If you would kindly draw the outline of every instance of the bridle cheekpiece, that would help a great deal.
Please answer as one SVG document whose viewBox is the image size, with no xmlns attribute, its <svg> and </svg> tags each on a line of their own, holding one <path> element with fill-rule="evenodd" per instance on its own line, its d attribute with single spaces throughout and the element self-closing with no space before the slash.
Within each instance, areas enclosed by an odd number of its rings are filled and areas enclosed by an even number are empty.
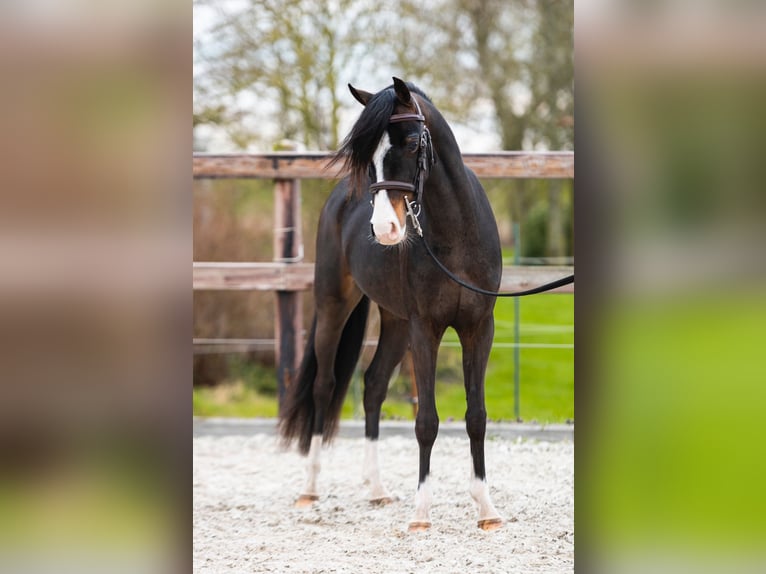
<svg viewBox="0 0 766 574">
<path fill-rule="evenodd" d="M 416 99 L 412 98 L 418 113 L 408 113 L 394 114 L 389 118 L 389 123 L 398 123 L 408 121 L 414 121 L 423 123 L 423 129 L 420 135 L 416 172 L 412 183 L 395 180 L 385 180 L 373 183 L 369 187 L 369 191 L 373 196 L 382 189 L 414 194 L 415 199 L 411 202 L 406 194 L 404 197 L 407 214 L 411 218 L 413 226 L 420 237 L 424 236 L 418 217 L 421 211 L 420 204 L 422 200 L 423 188 L 430 168 L 435 162 L 430 132 L 425 124 L 425 118 Z"/>
</svg>

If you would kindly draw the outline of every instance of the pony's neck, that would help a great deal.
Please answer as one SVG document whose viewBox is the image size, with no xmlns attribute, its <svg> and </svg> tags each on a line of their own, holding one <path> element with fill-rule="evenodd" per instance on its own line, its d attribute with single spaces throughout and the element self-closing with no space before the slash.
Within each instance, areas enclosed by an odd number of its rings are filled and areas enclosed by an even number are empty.
<svg viewBox="0 0 766 574">
<path fill-rule="evenodd" d="M 459 241 L 471 240 L 470 231 L 478 229 L 478 217 L 475 190 L 467 174 L 460 150 L 452 132 L 444 120 L 438 115 L 439 121 L 434 121 L 430 128 L 437 160 L 425 184 L 423 196 L 424 207 L 429 215 L 429 224 L 434 234 L 447 238 L 452 237 Z"/>
</svg>

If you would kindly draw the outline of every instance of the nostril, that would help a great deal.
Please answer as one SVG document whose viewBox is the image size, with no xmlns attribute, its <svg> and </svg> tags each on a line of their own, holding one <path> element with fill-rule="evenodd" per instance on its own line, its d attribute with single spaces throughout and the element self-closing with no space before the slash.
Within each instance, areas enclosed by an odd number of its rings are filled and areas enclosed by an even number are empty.
<svg viewBox="0 0 766 574">
<path fill-rule="evenodd" d="M 397 231 L 396 226 L 394 222 L 391 222 L 389 232 L 392 236 L 396 234 Z"/>
</svg>

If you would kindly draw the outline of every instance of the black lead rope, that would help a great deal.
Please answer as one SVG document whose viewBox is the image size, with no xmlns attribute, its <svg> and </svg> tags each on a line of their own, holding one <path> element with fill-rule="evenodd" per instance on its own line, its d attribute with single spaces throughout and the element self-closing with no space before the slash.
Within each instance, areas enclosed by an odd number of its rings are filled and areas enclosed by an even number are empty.
<svg viewBox="0 0 766 574">
<path fill-rule="evenodd" d="M 574 283 L 574 274 L 568 276 L 549 283 L 544 284 L 528 290 L 515 292 L 497 292 L 485 290 L 467 283 L 455 275 L 441 263 L 432 251 L 422 234 L 419 234 L 422 240 L 428 254 L 442 271 L 451 279 L 463 287 L 480 294 L 497 297 L 518 297 L 540 293 L 573 283 Z"/>
<path fill-rule="evenodd" d="M 451 279 L 463 287 L 477 293 L 489 296 L 500 297 L 518 297 L 540 293 L 566 285 L 574 283 L 574 274 L 570 275 L 549 283 L 527 290 L 515 292 L 497 292 L 485 290 L 467 283 L 458 277 L 447 268 L 435 255 L 425 239 L 422 228 L 418 217 L 420 213 L 420 204 L 416 201 L 410 201 L 405 194 L 404 199 L 406 207 L 407 215 L 411 219 L 415 231 L 421 239 L 428 254 L 440 269 Z M 422 195 L 422 179 L 418 173 L 420 191 Z"/>
</svg>

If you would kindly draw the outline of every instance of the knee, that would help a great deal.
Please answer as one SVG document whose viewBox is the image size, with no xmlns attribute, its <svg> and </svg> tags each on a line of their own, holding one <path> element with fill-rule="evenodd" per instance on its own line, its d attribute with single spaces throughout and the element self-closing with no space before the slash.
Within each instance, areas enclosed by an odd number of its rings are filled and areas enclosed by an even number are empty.
<svg viewBox="0 0 766 574">
<path fill-rule="evenodd" d="M 478 439 L 483 438 L 486 430 L 486 410 L 483 408 L 466 412 L 466 429 L 469 437 Z"/>
<path fill-rule="evenodd" d="M 432 445 L 434 442 L 438 433 L 439 423 L 439 417 L 434 413 L 424 413 L 421 408 L 416 418 L 415 431 L 419 443 L 422 444 Z"/>
</svg>

